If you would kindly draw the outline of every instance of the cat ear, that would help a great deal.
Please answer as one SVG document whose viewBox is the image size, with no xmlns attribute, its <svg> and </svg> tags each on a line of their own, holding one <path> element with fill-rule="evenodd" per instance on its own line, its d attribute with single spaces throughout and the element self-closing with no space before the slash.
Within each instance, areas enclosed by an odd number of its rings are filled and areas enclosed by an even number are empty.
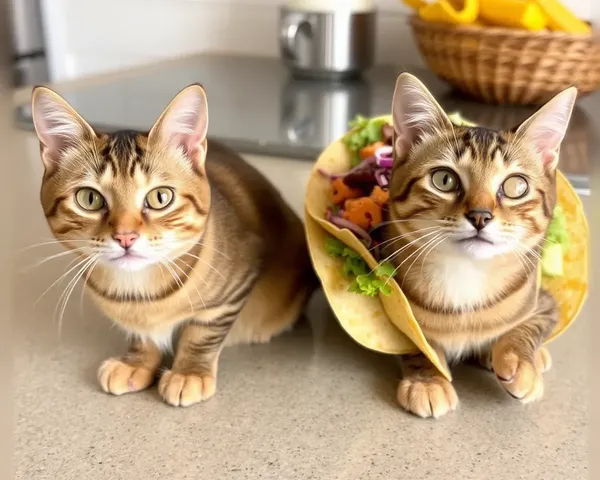
<svg viewBox="0 0 600 480">
<path fill-rule="evenodd" d="M 400 158 L 407 153 L 413 145 L 419 142 L 425 137 L 452 127 L 452 123 L 443 110 L 422 82 L 412 75 L 407 73 L 401 73 L 397 80 L 392 105 L 393 126 L 395 133 L 395 142 L 394 146 L 396 155 Z"/>
<path fill-rule="evenodd" d="M 206 157 L 208 120 L 207 99 L 203 88 L 196 83 L 185 88 L 175 96 L 156 122 L 149 133 L 149 142 L 158 142 L 162 145 L 174 148 L 180 149 L 193 165 L 198 168 L 202 168 Z"/>
<path fill-rule="evenodd" d="M 32 116 L 35 129 L 41 145 L 41 154 L 42 160 L 47 170 L 54 168 L 59 164 L 65 149 L 72 145 L 91 140 L 97 136 L 88 123 L 59 95 L 53 91 L 45 87 L 38 86 L 33 89 L 32 96 Z"/>
<path fill-rule="evenodd" d="M 571 86 L 557 95 L 519 126 L 516 132 L 517 138 L 540 155 L 545 167 L 553 171 L 557 167 L 560 147 L 567 129 L 577 96 L 577 88 Z"/>
</svg>

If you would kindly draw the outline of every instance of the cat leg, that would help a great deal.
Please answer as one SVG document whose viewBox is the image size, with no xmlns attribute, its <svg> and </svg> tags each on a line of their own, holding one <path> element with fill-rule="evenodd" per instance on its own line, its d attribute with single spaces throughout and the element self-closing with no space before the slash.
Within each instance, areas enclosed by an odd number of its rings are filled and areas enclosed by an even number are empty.
<svg viewBox="0 0 600 480">
<path fill-rule="evenodd" d="M 160 350 L 154 343 L 137 339 L 133 339 L 130 344 L 127 353 L 120 358 L 110 358 L 103 362 L 98 371 L 98 379 L 101 386 L 104 391 L 115 395 L 139 391 L 148 388 L 153 382 L 162 358 L 162 354 Z"/>
<path fill-rule="evenodd" d="M 542 373 L 551 367 L 551 359 L 547 350 L 541 346 L 551 333 L 558 321 L 558 310 L 555 302 L 550 294 L 542 290 L 539 295 L 536 309 L 530 317 L 516 327 L 500 337 L 492 347 L 491 354 L 492 367 L 502 385 L 510 395 L 525 403 L 540 399 L 543 395 L 543 384 Z"/>
<path fill-rule="evenodd" d="M 180 339 L 179 339 L 172 369 L 165 372 L 160 379 L 158 388 L 159 393 L 166 403 L 175 406 L 188 406 L 207 399 L 213 396 L 216 390 L 216 380 L 218 360 L 224 341 L 228 334 L 231 327 L 238 314 L 221 318 L 216 322 L 209 324 L 191 323 L 183 327 Z"/>
<path fill-rule="evenodd" d="M 542 346 L 535 352 L 535 363 L 538 369 L 542 373 L 544 373 L 551 369 L 552 363 L 551 356 L 547 348 Z M 486 370 L 493 372 L 492 361 L 492 352 L 490 348 L 476 355 L 470 360 Z"/>
<path fill-rule="evenodd" d="M 397 398 L 401 406 L 408 411 L 423 418 L 431 417 L 438 418 L 457 408 L 458 404 L 458 397 L 452 384 L 436 368 L 425 355 L 420 353 L 412 355 L 405 355 L 401 357 L 401 364 L 403 377 L 398 386 L 397 393 Z M 446 363 L 445 356 L 441 349 L 436 349 L 440 360 Z"/>
</svg>

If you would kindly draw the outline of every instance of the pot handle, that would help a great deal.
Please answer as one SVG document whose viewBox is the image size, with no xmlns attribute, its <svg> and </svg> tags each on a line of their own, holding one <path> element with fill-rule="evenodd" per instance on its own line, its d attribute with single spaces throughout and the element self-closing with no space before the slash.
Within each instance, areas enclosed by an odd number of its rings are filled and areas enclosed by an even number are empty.
<svg viewBox="0 0 600 480">
<path fill-rule="evenodd" d="M 297 35 L 301 29 L 308 29 L 309 33 L 311 25 L 309 21 L 305 19 L 295 20 L 289 19 L 281 26 L 280 38 L 282 49 L 284 54 L 288 59 L 293 60 L 296 58 Z"/>
</svg>

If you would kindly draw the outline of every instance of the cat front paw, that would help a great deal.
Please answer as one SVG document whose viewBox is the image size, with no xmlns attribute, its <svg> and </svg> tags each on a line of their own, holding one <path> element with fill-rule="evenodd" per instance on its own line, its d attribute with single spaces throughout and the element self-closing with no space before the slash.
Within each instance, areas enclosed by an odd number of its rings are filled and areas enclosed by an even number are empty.
<svg viewBox="0 0 600 480">
<path fill-rule="evenodd" d="M 211 374 L 205 374 L 203 375 L 178 373 L 168 370 L 162 376 L 159 382 L 158 389 L 159 393 L 165 402 L 173 406 L 180 406 L 184 407 L 192 405 L 208 399 L 213 396 L 216 390 L 216 378 Z"/>
<path fill-rule="evenodd" d="M 110 358 L 103 362 L 98 371 L 98 380 L 104 392 L 119 395 L 135 392 L 148 388 L 153 383 L 154 379 L 155 371 L 143 367 L 130 365 L 117 358 Z"/>
<path fill-rule="evenodd" d="M 548 370 L 551 365 L 551 360 L 549 352 L 543 348 L 531 355 L 524 354 L 506 345 L 499 344 L 492 349 L 492 367 L 500 383 L 503 387 L 510 395 L 524 403 L 529 403 L 541 399 L 544 392 L 544 387 L 542 373 Z"/>
<path fill-rule="evenodd" d="M 446 378 L 440 376 L 424 377 L 412 377 L 406 378 L 400 381 L 397 391 L 397 398 L 402 408 L 420 417 L 425 418 L 431 417 L 438 418 L 457 408 L 458 404 L 458 398 L 455 390 L 453 386 Z"/>
</svg>

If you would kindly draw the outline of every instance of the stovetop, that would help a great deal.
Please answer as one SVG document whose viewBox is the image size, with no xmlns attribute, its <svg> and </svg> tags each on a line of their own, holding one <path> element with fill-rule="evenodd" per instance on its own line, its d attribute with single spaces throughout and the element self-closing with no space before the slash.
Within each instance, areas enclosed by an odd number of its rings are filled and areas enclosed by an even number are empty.
<svg viewBox="0 0 600 480">
<path fill-rule="evenodd" d="M 220 141 L 243 153 L 315 160 L 324 147 L 345 133 L 349 122 L 357 115 L 371 116 L 389 113 L 397 74 L 408 71 L 418 76 L 432 92 L 447 112 L 458 111 L 468 119 L 488 127 L 507 128 L 517 124 L 533 112 L 535 108 L 491 106 L 468 100 L 459 96 L 428 70 L 405 65 L 376 67 L 358 80 L 337 83 L 293 78 L 279 59 L 228 55 L 199 55 L 182 61 L 164 63 L 164 67 L 148 69 L 99 84 L 64 93 L 64 97 L 93 127 L 103 131 L 126 129 L 147 130 L 177 92 L 190 83 L 200 83 L 206 88 L 210 114 L 209 136 Z M 561 168 L 575 187 L 582 191 L 588 189 L 589 157 L 594 136 L 586 114 L 581 108 L 576 108 L 561 153 Z M 17 107 L 16 115 L 18 123 L 23 128 L 33 129 L 30 106 Z"/>
</svg>

